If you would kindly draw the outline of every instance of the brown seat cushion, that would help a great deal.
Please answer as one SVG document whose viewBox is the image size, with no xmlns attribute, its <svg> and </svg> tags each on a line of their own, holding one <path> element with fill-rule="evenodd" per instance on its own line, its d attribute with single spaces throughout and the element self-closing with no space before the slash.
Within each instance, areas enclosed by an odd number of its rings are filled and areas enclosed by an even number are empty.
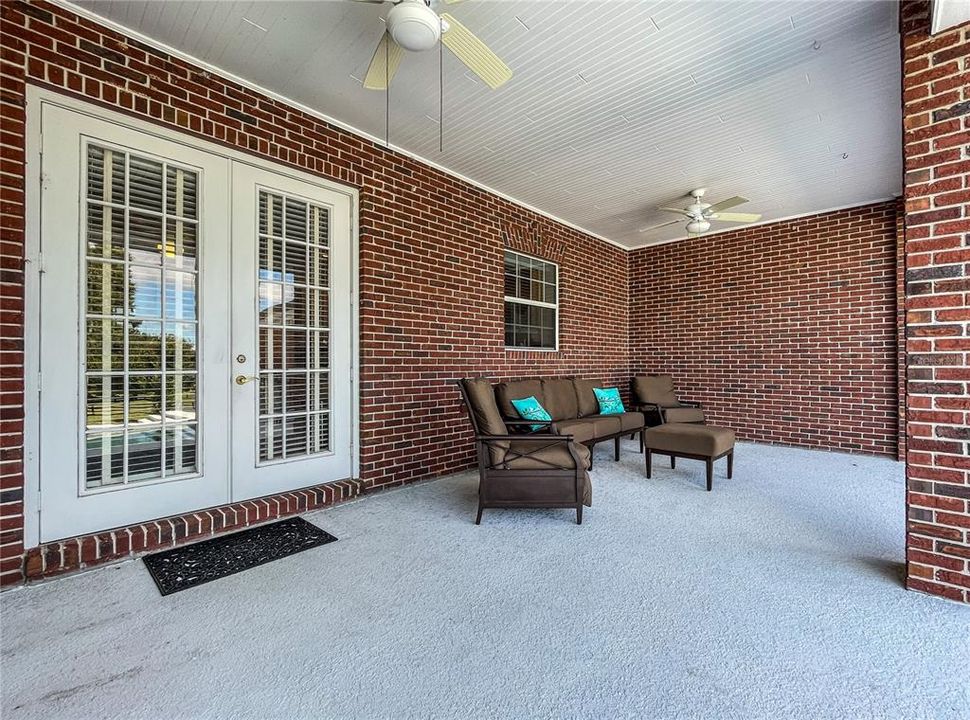
<svg viewBox="0 0 970 720">
<path fill-rule="evenodd" d="M 483 378 L 462 380 L 471 410 L 480 433 L 486 435 L 507 435 L 508 431 L 497 406 L 494 393 L 490 382 Z M 502 461 L 509 446 L 509 441 L 497 441 L 489 444 L 491 463 L 498 463 Z"/>
<path fill-rule="evenodd" d="M 543 405 L 554 421 L 574 419 L 579 416 L 578 405 L 575 387 L 572 380 L 568 378 L 544 378 L 541 382 L 545 401 Z"/>
<path fill-rule="evenodd" d="M 561 435 L 571 435 L 574 441 L 578 443 L 590 442 L 596 438 L 596 431 L 595 418 L 584 418 L 582 419 L 563 420 L 555 423 L 554 427 L 554 431 Z"/>
<path fill-rule="evenodd" d="M 572 457 L 566 447 L 566 443 L 561 441 L 545 446 L 538 440 L 531 442 L 512 440 L 505 462 L 505 468 L 510 469 L 574 469 L 575 465 Z M 580 444 L 573 443 L 583 465 L 584 470 L 589 468 L 590 452 L 588 448 Z"/>
<path fill-rule="evenodd" d="M 679 403 L 675 394 L 672 376 L 668 374 L 657 374 L 634 377 L 632 384 L 633 399 L 634 403 L 648 403 L 657 404 L 664 408 L 671 407 L 678 407 Z"/>
<path fill-rule="evenodd" d="M 575 442 L 585 443 L 597 440 L 620 432 L 621 426 L 618 415 L 614 416 L 596 416 L 562 421 L 555 424 L 556 431 L 563 435 L 572 435 Z"/>
<path fill-rule="evenodd" d="M 613 417 L 619 419 L 621 430 L 628 431 L 639 430 L 644 426 L 645 422 L 644 414 L 639 412 L 626 412 L 621 414 L 606 416 L 603 417 Z"/>
<path fill-rule="evenodd" d="M 665 410 L 665 418 L 667 423 L 701 423 L 705 422 L 705 416 L 703 410 L 699 408 L 681 407 L 676 408 L 669 408 Z"/>
<path fill-rule="evenodd" d="M 608 385 L 594 380 L 574 379 L 573 381 L 576 392 L 579 410 L 578 417 L 587 417 L 599 414 L 599 405 L 592 388 L 597 388 L 608 387 Z"/>
<path fill-rule="evenodd" d="M 732 449 L 735 441 L 734 431 L 728 428 L 707 425 L 672 423 L 659 426 L 646 430 L 646 447 L 652 450 L 716 457 Z"/>
<path fill-rule="evenodd" d="M 541 382 L 538 378 L 500 383 L 495 386 L 495 397 L 500 411 L 503 417 L 511 419 L 520 419 L 519 414 L 511 403 L 512 400 L 524 399 L 532 396 L 547 410 Z"/>
</svg>

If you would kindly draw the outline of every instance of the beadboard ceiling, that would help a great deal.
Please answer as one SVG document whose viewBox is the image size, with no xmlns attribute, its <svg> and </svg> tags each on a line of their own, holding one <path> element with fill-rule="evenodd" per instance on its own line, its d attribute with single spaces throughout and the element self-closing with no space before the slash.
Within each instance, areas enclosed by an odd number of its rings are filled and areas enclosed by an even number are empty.
<svg viewBox="0 0 970 720">
<path fill-rule="evenodd" d="M 676 217 L 656 210 L 659 205 L 685 206 L 682 196 L 694 187 L 706 186 L 711 203 L 739 193 L 752 200 L 735 211 L 762 213 L 766 221 L 893 197 L 901 191 L 899 46 L 896 2 L 678 2 L 469 0 L 446 8 L 503 58 L 515 74 L 505 86 L 492 92 L 449 53 L 444 54 L 444 152 L 438 150 L 438 53 L 408 53 L 389 93 L 390 143 L 411 153 L 621 245 L 633 247 L 685 237 L 681 224 L 642 234 L 638 229 Z M 390 4 L 279 1 L 161 2 L 83 0 L 78 6 L 374 136 L 385 137 L 385 96 L 361 85 Z M 712 231 L 738 227 L 715 222 Z"/>
</svg>

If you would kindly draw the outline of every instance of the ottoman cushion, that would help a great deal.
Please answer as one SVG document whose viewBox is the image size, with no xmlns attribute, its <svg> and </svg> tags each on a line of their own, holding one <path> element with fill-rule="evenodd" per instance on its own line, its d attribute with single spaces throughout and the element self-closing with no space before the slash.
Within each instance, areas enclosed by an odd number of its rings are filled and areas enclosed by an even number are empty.
<svg viewBox="0 0 970 720">
<path fill-rule="evenodd" d="M 646 431 L 646 447 L 653 450 L 711 457 L 716 457 L 733 449 L 735 439 L 733 430 L 715 426 L 678 423 L 669 423 L 651 428 Z"/>
</svg>

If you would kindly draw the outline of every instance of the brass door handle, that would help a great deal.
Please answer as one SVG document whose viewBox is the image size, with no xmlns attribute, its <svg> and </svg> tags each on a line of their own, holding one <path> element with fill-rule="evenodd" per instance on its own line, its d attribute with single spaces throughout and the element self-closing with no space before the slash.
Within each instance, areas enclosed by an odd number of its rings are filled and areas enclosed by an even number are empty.
<svg viewBox="0 0 970 720">
<path fill-rule="evenodd" d="M 235 383 L 238 385 L 244 385 L 252 381 L 258 381 L 259 378 L 256 376 L 251 376 L 239 375 L 235 377 Z"/>
</svg>

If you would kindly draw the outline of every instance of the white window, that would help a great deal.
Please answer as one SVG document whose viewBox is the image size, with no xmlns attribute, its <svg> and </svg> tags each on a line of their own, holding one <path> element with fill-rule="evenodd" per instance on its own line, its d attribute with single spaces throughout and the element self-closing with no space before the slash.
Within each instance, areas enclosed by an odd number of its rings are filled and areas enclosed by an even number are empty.
<svg viewBox="0 0 970 720">
<path fill-rule="evenodd" d="M 558 268 L 556 264 L 511 251 L 505 250 L 505 347 L 516 349 L 537 349 L 556 350 L 558 343 Z"/>
</svg>

